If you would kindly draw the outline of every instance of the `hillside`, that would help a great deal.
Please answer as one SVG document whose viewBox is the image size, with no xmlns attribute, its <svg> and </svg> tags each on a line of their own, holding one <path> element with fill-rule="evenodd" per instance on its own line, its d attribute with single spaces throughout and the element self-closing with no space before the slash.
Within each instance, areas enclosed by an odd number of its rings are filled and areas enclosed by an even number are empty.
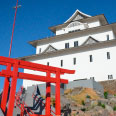
<svg viewBox="0 0 116 116">
<path fill-rule="evenodd" d="M 62 116 L 70 116 L 68 115 L 75 116 L 111 116 L 109 115 L 113 116 L 116 116 L 116 97 L 115 95 L 105 94 L 105 98 L 104 95 L 104 93 L 101 93 L 90 88 L 87 88 L 80 87 L 73 89 L 69 89 L 65 91 L 65 94 L 61 96 L 61 106 Z M 105 84 L 107 85 L 106 82 Z"/>
<path fill-rule="evenodd" d="M 100 84 L 104 87 L 104 91 L 106 91 L 111 94 L 114 95 L 116 94 L 116 80 L 110 80 L 106 81 L 101 81 Z"/>
</svg>

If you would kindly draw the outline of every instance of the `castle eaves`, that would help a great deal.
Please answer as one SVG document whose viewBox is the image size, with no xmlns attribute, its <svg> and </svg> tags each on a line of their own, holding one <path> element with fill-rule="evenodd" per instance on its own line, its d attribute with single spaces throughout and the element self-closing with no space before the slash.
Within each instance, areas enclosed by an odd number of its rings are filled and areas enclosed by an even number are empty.
<svg viewBox="0 0 116 116">
<path fill-rule="evenodd" d="M 47 53 L 43 53 L 34 55 L 21 57 L 20 57 L 16 59 L 27 60 L 37 58 L 39 60 L 40 59 L 52 57 L 56 57 L 57 56 L 70 54 L 83 52 L 93 50 L 105 48 L 116 46 L 116 39 L 112 39 L 114 40 L 104 41 L 100 42 L 91 44 L 84 45 L 77 47 L 72 47 L 68 49 L 63 49 L 55 51 L 54 51 Z"/>
<path fill-rule="evenodd" d="M 72 22 L 78 21 L 83 23 L 84 22 L 93 20 L 98 19 L 99 19 L 102 25 L 104 25 L 108 24 L 108 22 L 105 16 L 103 15 L 105 14 L 101 14 L 99 15 L 93 16 L 82 19 L 78 20 L 74 20 L 74 21 L 73 20 L 69 22 L 70 21 L 63 23 L 65 24 L 60 24 L 55 26 L 49 27 L 50 30 L 55 33 L 57 28 L 61 28 L 68 25 L 68 24 Z"/>
<path fill-rule="evenodd" d="M 113 24 L 108 24 L 101 26 L 90 28 L 81 30 L 76 32 L 68 33 L 63 34 L 50 37 L 44 38 L 38 40 L 34 40 L 27 43 L 31 44 L 34 48 L 35 46 L 36 48 L 37 44 L 41 44 L 39 45 L 46 43 L 53 41 L 51 42 L 56 41 L 57 41 L 65 37 L 70 36 L 77 35 L 81 35 L 86 32 L 88 32 L 92 31 L 90 32 L 98 30 L 105 28 L 115 28 L 113 29 L 115 32 L 116 28 L 116 23 L 111 23 Z"/>
</svg>

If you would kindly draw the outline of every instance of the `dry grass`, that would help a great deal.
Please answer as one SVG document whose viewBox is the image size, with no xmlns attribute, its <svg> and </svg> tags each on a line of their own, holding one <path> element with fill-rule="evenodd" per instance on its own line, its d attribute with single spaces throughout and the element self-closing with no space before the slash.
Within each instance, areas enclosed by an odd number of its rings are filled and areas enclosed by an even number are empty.
<svg viewBox="0 0 116 116">
<path fill-rule="evenodd" d="M 89 88 L 84 88 L 79 94 L 73 95 L 68 95 L 67 97 L 72 99 L 73 100 L 78 104 L 82 104 L 82 101 L 85 101 L 87 95 L 88 95 L 92 98 L 91 99 L 95 100 L 99 99 L 99 97 L 93 89 Z"/>
<path fill-rule="evenodd" d="M 51 97 L 51 104 L 54 108 L 55 104 L 55 97 Z"/>
<path fill-rule="evenodd" d="M 64 95 L 67 95 L 71 93 L 72 91 L 72 89 L 68 89 L 64 91 Z"/>
</svg>

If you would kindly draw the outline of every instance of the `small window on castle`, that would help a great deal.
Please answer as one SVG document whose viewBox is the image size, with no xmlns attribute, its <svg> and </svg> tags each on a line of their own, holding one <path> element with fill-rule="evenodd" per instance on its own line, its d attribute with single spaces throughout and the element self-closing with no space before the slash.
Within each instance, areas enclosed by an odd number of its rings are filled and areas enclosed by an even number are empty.
<svg viewBox="0 0 116 116">
<path fill-rule="evenodd" d="M 109 39 L 109 35 L 105 35 L 107 36 L 107 42 Z"/>
<path fill-rule="evenodd" d="M 63 67 L 63 60 L 61 60 L 61 67 Z"/>
<path fill-rule="evenodd" d="M 41 47 L 39 50 L 39 53 L 41 53 Z"/>
<path fill-rule="evenodd" d="M 76 58 L 73 58 L 73 64 L 76 65 Z"/>
<path fill-rule="evenodd" d="M 60 85 L 60 88 L 64 89 L 64 84 L 62 82 Z"/>
<path fill-rule="evenodd" d="M 49 62 L 47 62 L 48 67 L 49 66 Z"/>
<path fill-rule="evenodd" d="M 78 47 L 78 41 L 75 41 L 74 43 L 74 47 Z"/>
<path fill-rule="evenodd" d="M 94 80 L 95 78 L 94 77 L 90 77 L 90 79 Z"/>
<path fill-rule="evenodd" d="M 65 48 L 69 48 L 69 43 L 65 43 Z"/>
<path fill-rule="evenodd" d="M 110 59 L 110 52 L 107 52 L 107 59 Z"/>
<path fill-rule="evenodd" d="M 90 62 L 93 62 L 93 58 L 91 54 L 90 57 Z"/>
<path fill-rule="evenodd" d="M 113 79 L 113 75 L 108 75 L 108 79 Z"/>
</svg>

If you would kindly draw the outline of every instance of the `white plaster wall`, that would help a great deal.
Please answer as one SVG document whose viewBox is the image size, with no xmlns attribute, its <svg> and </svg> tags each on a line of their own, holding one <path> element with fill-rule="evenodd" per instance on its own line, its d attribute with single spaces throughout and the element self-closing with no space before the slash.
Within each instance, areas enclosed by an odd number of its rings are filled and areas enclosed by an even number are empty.
<svg viewBox="0 0 116 116">
<path fill-rule="evenodd" d="M 32 81 L 30 80 L 23 80 L 23 87 L 28 88 L 26 87 L 32 86 L 37 84 L 41 84 L 45 82 Z M 37 75 L 41 75 L 46 76 L 46 73 L 42 72 L 36 71 L 25 69 L 24 68 L 24 73 L 34 74 Z"/>
<path fill-rule="evenodd" d="M 61 35 L 62 34 L 69 33 L 69 31 L 77 30 L 80 29 L 80 30 L 87 29 L 83 26 L 85 25 L 77 25 L 79 26 L 69 27 L 71 28 L 68 27 L 60 29 L 59 28 L 56 32 L 56 35 Z"/>
<path fill-rule="evenodd" d="M 54 47 L 59 50 L 61 49 L 65 49 L 65 43 L 69 43 L 70 45 L 70 47 L 74 47 L 74 41 L 78 41 L 79 46 L 83 44 L 88 38 L 90 36 L 94 38 L 99 41 L 106 41 L 107 39 L 107 35 L 109 35 L 110 40 L 113 39 L 114 39 L 114 35 L 112 31 L 113 30 L 106 30 L 108 31 L 98 32 L 87 34 L 86 35 L 84 34 L 81 36 L 76 36 L 72 38 L 70 37 L 67 38 L 67 40 L 63 40 L 59 39 L 61 40 L 57 42 L 48 43 L 48 44 L 38 45 L 36 48 L 36 54 L 39 54 L 39 50 L 41 47 L 41 52 L 42 52 L 47 48 L 49 44 L 53 46 Z"/>
<path fill-rule="evenodd" d="M 96 27 L 101 25 L 99 20 L 93 22 L 89 22 L 88 24 L 90 29 L 91 28 Z"/>
<path fill-rule="evenodd" d="M 64 29 L 66 28 L 60 28 L 62 29 L 57 29 L 56 31 L 56 35 L 59 35 L 67 33 L 68 32 Z"/>
<path fill-rule="evenodd" d="M 72 75 L 73 74 L 69 75 L 65 74 L 65 75 L 61 77 L 67 79 L 70 81 L 72 81 L 76 79 L 81 79 L 86 78 L 90 79 L 90 77 L 94 77 L 96 81 L 101 81 L 106 80 L 108 79 L 108 75 L 113 75 L 113 78 L 116 79 L 116 70 L 115 72 L 116 66 L 116 57 L 115 50 L 116 52 L 116 47 L 112 47 L 108 48 L 100 49 L 96 50 L 92 50 L 87 52 L 78 53 L 67 55 L 57 57 L 53 57 L 45 59 L 39 60 L 33 60 L 32 62 L 43 64 L 47 64 L 48 61 L 50 64 L 50 66 L 61 67 L 61 65 L 60 61 L 63 60 L 63 67 L 61 68 L 71 69 L 76 70 L 76 73 Z M 23 82 L 23 86 L 25 87 L 35 85 L 33 84 L 38 84 L 41 82 L 30 81 L 24 80 Z M 77 60 L 77 64 L 75 65 L 73 65 L 73 58 L 76 58 Z M 89 54 L 93 56 L 93 62 L 90 62 Z M 107 59 L 107 52 L 110 52 L 110 55 L 111 59 Z M 27 73 L 34 73 L 34 72 L 27 70 L 23 71 Z"/>
<path fill-rule="evenodd" d="M 88 24 L 88 28 L 91 28 L 96 27 L 101 25 L 99 20 L 96 20 L 91 22 L 89 21 L 90 22 L 85 22 L 81 25 L 75 26 L 70 28 L 64 27 L 66 28 L 57 29 L 56 31 L 56 35 L 59 35 L 64 34 L 69 32 L 69 31 L 81 29 L 80 30 L 86 29 L 83 24 L 86 23 Z"/>
</svg>

